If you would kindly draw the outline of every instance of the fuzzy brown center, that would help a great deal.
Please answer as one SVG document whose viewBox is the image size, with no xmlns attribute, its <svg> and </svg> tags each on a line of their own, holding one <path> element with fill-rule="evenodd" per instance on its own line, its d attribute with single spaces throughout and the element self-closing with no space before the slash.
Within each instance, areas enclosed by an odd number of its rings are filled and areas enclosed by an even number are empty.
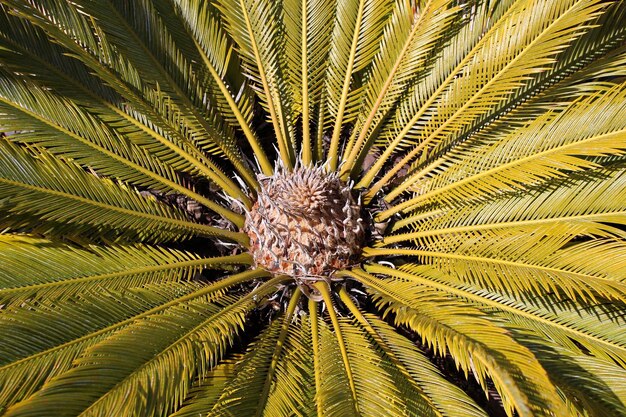
<svg viewBox="0 0 626 417">
<path fill-rule="evenodd" d="M 256 265 L 276 274 L 286 274 L 298 278 L 314 280 L 331 277 L 333 272 L 347 267 L 354 263 L 360 253 L 364 234 L 363 222 L 360 217 L 360 207 L 355 202 L 347 185 L 337 178 L 336 174 L 326 174 L 322 168 L 309 168 L 301 167 L 292 172 L 279 171 L 272 176 L 259 179 L 261 185 L 256 203 L 246 215 L 244 230 L 250 238 L 250 252 L 253 256 Z"/>
</svg>

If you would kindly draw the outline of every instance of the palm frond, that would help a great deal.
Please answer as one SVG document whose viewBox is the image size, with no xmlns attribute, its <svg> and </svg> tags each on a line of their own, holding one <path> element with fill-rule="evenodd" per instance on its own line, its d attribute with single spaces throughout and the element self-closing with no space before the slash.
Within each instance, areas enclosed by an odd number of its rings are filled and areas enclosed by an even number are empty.
<svg viewBox="0 0 626 417">
<path fill-rule="evenodd" d="M 374 295 L 381 305 L 388 304 L 388 309 L 396 314 L 395 323 L 405 325 L 417 332 L 433 349 L 441 354 L 449 352 L 459 366 L 467 373 L 471 370 L 485 390 L 486 377 L 491 378 L 510 413 L 514 409 L 521 415 L 548 415 L 555 410 L 564 410 L 564 405 L 543 369 L 529 350 L 525 349 L 511 339 L 502 328 L 482 317 L 480 311 L 471 306 L 450 300 L 446 301 L 441 294 L 426 287 L 415 289 L 409 292 L 407 286 L 393 286 L 388 282 L 376 282 L 359 275 L 367 285 L 373 285 Z"/>
<path fill-rule="evenodd" d="M 410 282 L 402 284 L 398 282 L 397 286 L 407 289 L 414 285 L 422 286 L 453 295 L 461 299 L 489 308 L 496 308 L 500 311 L 512 314 L 536 323 L 540 327 L 545 327 L 565 335 L 578 341 L 601 357 L 622 362 L 626 351 L 626 340 L 619 328 L 619 324 L 611 321 L 612 313 L 602 312 L 602 307 L 584 306 L 592 312 L 586 314 L 582 311 L 572 310 L 567 300 L 559 303 L 549 295 L 542 295 L 551 302 L 543 302 L 541 297 L 522 297 L 518 299 L 494 292 L 488 292 L 483 289 L 468 286 L 428 266 L 421 266 L 407 272 L 376 265 L 365 267 L 370 272 L 381 273 Z M 406 295 L 400 296 L 397 289 L 394 297 L 406 298 Z M 383 289 L 378 282 L 377 290 Z M 369 284 L 377 283 L 370 279 Z M 391 287 L 388 283 L 386 291 Z"/>
<path fill-rule="evenodd" d="M 314 153 L 317 159 L 322 159 L 314 150 L 322 148 L 321 138 L 325 125 L 322 99 L 324 90 L 324 78 L 327 67 L 327 59 L 330 48 L 330 37 L 316 35 L 320 33 L 328 33 L 332 32 L 333 16 L 336 7 L 335 0 L 317 0 L 313 1 L 291 0 L 285 2 L 283 8 L 286 37 L 286 52 L 288 68 L 288 74 L 294 99 L 294 109 L 301 108 L 302 118 L 302 142 L 301 146 L 302 160 L 306 166 L 314 160 Z M 314 145 L 313 137 L 317 137 L 317 146 Z M 318 129 L 312 132 L 311 127 Z"/>
<path fill-rule="evenodd" d="M 256 133 L 251 129 L 253 99 L 251 90 L 243 76 L 237 77 L 232 76 L 233 71 L 229 71 L 229 67 L 241 65 L 237 55 L 233 54 L 233 46 L 224 32 L 220 22 L 218 12 L 212 4 L 206 1 L 177 0 L 177 9 L 187 25 L 189 31 L 194 37 L 194 44 L 204 64 L 210 75 L 210 82 L 213 86 L 216 104 L 220 109 L 226 120 L 243 131 L 264 174 L 271 175 L 272 167 Z"/>
<path fill-rule="evenodd" d="M 550 112 L 561 112 L 574 102 L 585 98 L 597 91 L 597 85 L 600 80 L 605 83 L 615 84 L 624 74 L 624 65 L 626 61 L 626 50 L 621 47 L 592 62 L 534 97 L 504 115 L 499 116 L 498 120 L 492 120 L 488 126 L 474 133 L 464 140 L 460 139 L 458 144 L 441 155 L 437 152 L 415 166 L 412 170 L 419 170 L 419 187 L 423 189 L 432 189 L 445 185 L 457 178 L 460 173 L 456 166 L 473 165 L 476 157 L 480 153 L 490 152 L 494 143 L 494 138 L 502 138 L 517 129 L 522 128 L 530 122 Z M 603 44 L 599 40 L 589 53 L 593 54 L 603 50 Z M 626 34 L 609 32 L 606 36 L 611 40 L 618 39 Z M 560 78 L 560 72 L 555 69 L 546 73 L 556 78 Z M 446 170 L 449 166 L 455 173 L 450 176 Z M 566 72 L 572 69 L 566 66 L 558 69 Z M 572 57 L 572 66 L 577 65 L 577 61 Z"/>
<path fill-rule="evenodd" d="M 524 322 L 505 315 L 505 319 L 512 319 L 518 328 L 512 330 L 513 337 L 519 342 L 532 350 L 557 387 L 569 398 L 578 412 L 583 415 L 587 414 L 593 416 L 622 415 L 626 410 L 623 379 L 624 369 L 612 362 L 598 359 L 584 354 L 580 347 L 572 343 L 566 349 L 547 338 L 539 338 L 531 328 L 525 326 Z"/>
<path fill-rule="evenodd" d="M 393 213 L 418 208 L 426 202 L 431 202 L 446 205 L 452 201 L 461 199 L 466 200 L 476 199 L 495 190 L 527 189 L 545 180 L 565 176 L 564 171 L 578 171 L 598 166 L 588 158 L 609 155 L 619 155 L 624 151 L 626 108 L 624 104 L 625 90 L 623 85 L 617 85 L 605 88 L 599 88 L 596 93 L 573 103 L 561 113 L 548 113 L 527 124 L 524 128 L 511 133 L 507 138 L 492 144 L 492 158 L 482 159 L 470 173 L 436 190 L 426 191 L 408 200 L 381 214 L 381 219 L 387 218 Z M 404 184 L 386 197 L 389 201 L 405 186 Z M 542 129 L 543 134 L 538 135 L 538 129 Z M 438 197 L 445 193 L 445 198 Z"/>
<path fill-rule="evenodd" d="M 516 2 L 503 14 L 499 20 L 464 57 L 454 71 L 450 74 L 401 131 L 395 144 L 413 129 L 416 143 L 397 166 L 404 166 L 419 155 L 426 159 L 435 147 L 453 142 L 471 126 L 477 124 L 491 112 L 496 113 L 510 105 L 509 99 L 523 92 L 538 75 L 553 68 L 560 54 L 590 28 L 589 23 L 598 17 L 605 8 L 603 2 L 571 1 L 547 1 L 535 3 Z M 407 176 L 407 181 L 388 195 L 391 199 L 412 183 L 413 176 Z M 518 35 L 511 38 L 512 31 Z M 504 45 L 505 51 L 498 48 Z"/>
<path fill-rule="evenodd" d="M 396 175 L 401 166 L 393 167 L 373 186 L 369 186 L 392 155 L 403 149 L 416 145 L 416 141 L 406 135 L 436 99 L 438 95 L 453 78 L 453 74 L 460 69 L 467 58 L 467 50 L 471 50 L 500 18 L 502 13 L 511 7 L 512 0 L 497 2 L 498 8 L 494 11 L 494 4 L 486 1 L 476 5 L 475 9 L 467 12 L 473 24 L 461 26 L 448 43 L 439 49 L 429 72 L 425 73 L 417 82 L 410 86 L 405 94 L 399 97 L 394 109 L 381 126 L 377 146 L 383 152 L 372 167 L 364 174 L 357 187 L 369 187 L 366 196 L 369 198 L 375 194 Z"/>
<path fill-rule="evenodd" d="M 415 232 L 390 236 L 384 240 L 383 245 L 408 239 L 417 239 L 421 237 L 468 232 L 476 232 L 500 229 L 514 233 L 517 228 L 531 230 L 561 226 L 552 236 L 565 239 L 581 235 L 604 237 L 624 235 L 620 230 L 605 223 L 623 224 L 624 216 L 620 198 L 612 200 L 613 195 L 622 196 L 624 192 L 622 169 L 617 167 L 613 169 L 601 170 L 588 170 L 583 175 L 583 179 L 560 179 L 551 183 L 553 187 L 519 196 L 515 194 L 508 198 L 470 205 L 445 212 L 431 212 L 408 217 L 397 223 L 394 227 L 399 228 L 412 224 Z M 588 186 L 587 194 L 580 194 L 583 186 Z M 534 210 L 525 210 L 530 205 Z M 467 215 L 472 220 L 465 220 Z"/>
<path fill-rule="evenodd" d="M 336 170 L 339 160 L 339 139 L 344 125 L 353 121 L 356 117 L 360 101 L 364 91 L 354 78 L 356 73 L 368 67 L 378 51 L 378 40 L 384 29 L 384 25 L 391 9 L 391 2 L 387 0 L 382 1 L 364 0 L 352 0 L 337 2 L 336 17 L 332 34 L 328 68 L 326 79 L 326 90 L 325 103 L 330 116 L 327 120 L 334 127 L 327 157 L 330 169 Z"/>
<path fill-rule="evenodd" d="M 427 59 L 444 34 L 448 32 L 452 20 L 461 14 L 462 8 L 453 7 L 453 2 L 444 0 L 431 0 L 421 7 L 417 16 L 413 17 L 413 6 L 408 2 L 397 2 L 381 41 L 380 49 L 373 61 L 367 75 L 363 95 L 363 104 L 360 110 L 361 118 L 355 122 L 354 132 L 345 149 L 343 160 L 342 172 L 347 173 L 360 163 L 359 155 L 367 151 L 372 143 L 369 139 L 385 115 L 396 105 L 398 99 L 423 71 Z M 360 132 L 357 137 L 356 132 Z"/>
<path fill-rule="evenodd" d="M 7 113 L 0 114 L 0 119 L 4 129 L 20 133 L 11 136 L 12 140 L 44 147 L 55 154 L 74 159 L 80 164 L 94 169 L 105 176 L 112 176 L 131 183 L 166 192 L 177 192 L 192 198 L 237 224 L 242 224 L 241 216 L 185 187 L 176 172 L 133 144 L 123 139 L 119 133 L 110 129 L 92 115 L 65 98 L 58 96 L 31 82 L 20 81 L 4 73 L 0 81 L 0 109 Z"/>
<path fill-rule="evenodd" d="M 188 397 L 183 406 L 177 411 L 170 416 L 172 417 L 196 417 L 201 414 L 212 408 L 219 398 L 224 389 L 226 384 L 234 377 L 236 369 L 236 363 L 242 359 L 239 356 L 234 359 L 229 358 L 225 360 L 208 372 L 195 382 L 193 387 L 189 390 Z"/>
<path fill-rule="evenodd" d="M 251 274 L 230 277 L 212 286 L 203 286 L 190 293 L 119 322 L 79 339 L 75 339 L 61 346 L 73 352 L 77 342 L 81 342 L 83 349 L 71 368 L 50 378 L 43 387 L 33 395 L 10 407 L 5 415 L 26 415 L 50 410 L 67 415 L 98 415 L 104 410 L 118 410 L 121 415 L 134 414 L 152 415 L 158 412 L 142 400 L 139 391 L 150 389 L 150 396 L 162 396 L 172 407 L 182 401 L 197 371 L 202 372 L 206 366 L 219 360 L 224 350 L 233 340 L 235 329 L 241 328 L 246 311 L 254 306 L 254 294 L 264 295 L 272 291 L 277 280 L 270 281 L 256 290 L 237 300 L 223 294 L 222 290 L 226 287 L 251 278 Z M 152 376 L 156 370 L 163 375 L 167 374 L 172 377 L 162 379 L 159 385 L 152 384 Z M 127 389 L 135 390 L 134 401 L 130 401 L 126 394 Z M 138 343 L 147 340 L 153 341 L 142 349 L 137 349 Z M 99 369 L 99 383 L 93 383 L 94 369 Z M 63 388 L 81 384 L 80 395 L 78 391 Z M 186 362 L 184 374 L 179 373 L 181 360 Z M 23 366 L 24 358 L 18 363 Z M 73 349 L 66 346 L 72 344 Z"/>
<path fill-rule="evenodd" d="M 289 331 L 289 335 L 286 339 L 281 358 L 277 361 L 275 375 L 275 382 L 269 393 L 263 415 L 283 417 L 293 416 L 295 410 L 304 416 L 315 416 L 315 386 L 312 382 L 314 378 L 313 373 L 314 362 L 313 357 L 310 318 L 302 314 L 298 319 L 292 318 Z"/>
<path fill-rule="evenodd" d="M 221 416 L 254 415 L 264 410 L 256 406 L 264 386 L 270 376 L 272 359 L 276 353 L 280 354 L 282 347 L 278 342 L 281 334 L 285 337 L 284 326 L 289 324 L 289 320 L 276 320 L 267 327 L 255 344 L 251 345 L 248 351 L 239 364 L 233 379 L 227 382 L 224 391 L 211 410 L 207 410 L 209 416 Z"/>
<path fill-rule="evenodd" d="M 170 161 L 179 165 L 185 164 L 187 170 L 198 171 L 214 180 L 231 192 L 237 192 L 237 187 L 220 171 L 218 167 L 197 148 L 191 123 L 182 116 L 180 110 L 166 93 L 162 91 L 160 85 L 150 86 L 142 80 L 140 72 L 123 56 L 115 45 L 109 42 L 106 32 L 74 4 L 61 1 L 50 0 L 40 4 L 29 4 L 24 2 L 8 3 L 11 7 L 11 11 L 36 25 L 41 26 L 51 38 L 69 49 L 66 53 L 77 56 L 101 79 L 132 105 L 119 108 L 119 103 L 104 103 L 105 112 L 108 113 L 109 123 L 119 125 L 118 129 L 129 131 L 127 138 L 139 140 L 143 146 L 151 148 L 156 153 L 164 156 Z M 241 158 L 231 153 L 232 149 L 222 145 L 219 149 L 231 157 L 235 165 L 242 168 L 242 164 L 237 163 Z M 82 29 L 68 34 L 63 28 L 77 26 Z M 254 179 L 244 170 L 240 174 L 254 183 Z M 221 132 L 210 126 L 203 126 L 211 129 L 214 138 Z M 62 18 L 57 23 L 52 16 L 58 12 Z M 183 125 L 190 126 L 181 131 Z M 109 10 L 109 16 L 104 22 L 111 19 Z"/>
<path fill-rule="evenodd" d="M 332 328 L 319 317 L 317 328 L 312 328 L 313 336 L 313 342 L 317 344 L 315 367 L 316 377 L 319 381 L 316 385 L 317 390 L 316 395 L 317 409 L 323 416 L 336 417 L 351 415 L 359 415 L 356 402 L 345 367 L 343 357 L 336 334 L 332 333 Z"/>
<path fill-rule="evenodd" d="M 405 389 L 403 396 L 409 407 L 415 407 L 413 411 L 407 414 L 434 415 L 483 416 L 484 412 L 466 394 L 447 382 L 436 368 L 417 350 L 415 345 L 402 336 L 397 334 L 393 328 L 374 315 L 361 313 L 348 297 L 347 292 L 343 291 L 340 295 L 355 317 L 384 354 L 393 365 L 388 367 L 388 371 L 395 374 L 396 385 Z"/>
<path fill-rule="evenodd" d="M 42 387 L 47 381 L 68 370 L 85 349 L 105 339 L 118 327 L 113 326 L 109 332 L 110 323 L 128 324 L 134 316 L 193 292 L 198 285 L 180 283 L 182 284 L 167 284 L 152 288 L 128 290 L 123 293 L 110 292 L 104 297 L 102 293 L 76 297 L 72 302 L 62 303 L 63 314 L 59 314 L 58 308 L 53 305 L 42 306 L 36 311 L 24 308 L 16 313 L 2 313 L 3 332 L 8 336 L 0 343 L 3 361 L 0 370 L 0 380 L 2 388 L 0 402 L 4 409 L 30 396 Z M 86 310 L 95 316 L 89 320 L 84 319 Z"/>
<path fill-rule="evenodd" d="M 280 3 L 274 2 L 256 2 L 248 0 L 221 0 L 216 4 L 224 20 L 225 26 L 231 36 L 239 46 L 239 52 L 242 59 L 242 63 L 254 84 L 252 85 L 266 110 L 270 116 L 281 157 L 285 166 L 292 166 L 295 162 L 295 143 L 293 123 L 295 116 L 293 106 L 293 100 L 289 90 L 286 63 L 278 57 L 285 52 L 285 45 L 280 34 L 282 30 Z"/>
<path fill-rule="evenodd" d="M 138 245 L 100 246 L 94 245 L 81 249 L 55 241 L 24 236 L 0 235 L 0 301 L 5 309 L 14 307 L 19 308 L 25 302 L 33 303 L 41 301 L 56 302 L 84 293 L 93 293 L 105 288 L 111 291 L 122 291 L 126 289 L 169 282 L 189 282 L 204 268 L 228 269 L 228 265 L 251 264 L 249 255 L 234 255 L 230 257 L 203 258 L 187 252 L 152 246 Z M 39 248 L 36 252 L 31 251 L 33 247 Z"/>
<path fill-rule="evenodd" d="M 183 239 L 194 235 L 217 236 L 229 239 L 242 240 L 243 236 L 214 227 L 194 223 L 188 220 L 183 213 L 149 198 L 144 198 L 135 190 L 95 176 L 70 163 L 63 162 L 44 152 L 39 152 L 36 158 L 6 140 L 0 139 L 0 193 L 9 196 L 3 200 L 4 213 L 0 218 L 0 225 L 17 229 L 23 228 L 33 231 L 40 230 L 48 235 L 65 236 L 76 235 L 91 236 L 96 235 L 100 238 L 114 240 L 160 240 Z"/>
<path fill-rule="evenodd" d="M 131 62 L 143 80 L 148 79 L 157 91 L 166 94 L 165 104 L 176 109 L 176 118 L 172 118 L 174 122 L 182 123 L 190 139 L 182 143 L 188 146 L 191 151 L 197 154 L 198 161 L 187 158 L 196 165 L 206 162 L 202 152 L 215 154 L 223 152 L 248 184 L 256 184 L 253 173 L 245 163 L 236 142 L 232 125 L 219 110 L 230 110 L 223 102 L 220 107 L 214 97 L 223 97 L 221 90 L 205 91 L 204 80 L 199 79 L 198 70 L 193 63 L 200 61 L 187 37 L 175 37 L 172 32 L 182 23 L 176 20 L 173 8 L 166 6 L 167 2 L 161 2 L 160 6 L 161 10 L 156 10 L 157 5 L 144 1 L 130 3 L 121 2 L 90 2 L 81 4 L 82 10 L 97 20 L 99 27 L 107 36 L 107 40 Z"/>
</svg>

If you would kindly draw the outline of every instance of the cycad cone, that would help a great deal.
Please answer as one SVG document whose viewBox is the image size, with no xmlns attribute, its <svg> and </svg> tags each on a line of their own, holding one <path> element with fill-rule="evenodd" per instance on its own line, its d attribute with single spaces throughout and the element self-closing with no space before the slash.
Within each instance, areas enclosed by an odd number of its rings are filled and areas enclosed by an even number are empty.
<svg viewBox="0 0 626 417">
<path fill-rule="evenodd" d="M 332 278 L 333 273 L 354 263 L 360 253 L 364 234 L 364 229 L 359 206 L 352 197 L 350 187 L 341 181 L 335 173 L 326 173 L 322 167 L 300 167 L 291 172 L 281 169 L 270 177 L 261 177 L 257 200 L 251 210 L 247 212 L 244 230 L 250 238 L 250 251 L 257 265 L 275 274 L 286 274 L 302 280 L 315 280 Z"/>
</svg>

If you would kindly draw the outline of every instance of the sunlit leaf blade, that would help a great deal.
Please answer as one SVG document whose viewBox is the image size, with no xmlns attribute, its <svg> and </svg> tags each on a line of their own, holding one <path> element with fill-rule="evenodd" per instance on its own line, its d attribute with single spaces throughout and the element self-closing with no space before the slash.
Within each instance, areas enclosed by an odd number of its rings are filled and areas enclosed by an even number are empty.
<svg viewBox="0 0 626 417">
<path fill-rule="evenodd" d="M 88 173 L 77 166 L 57 159 L 49 154 L 41 153 L 36 157 L 5 140 L 0 140 L 0 194 L 7 196 L 2 203 L 4 213 L 0 217 L 0 225 L 60 236 L 80 235 L 89 238 L 96 235 L 98 239 L 123 240 L 180 240 L 195 235 L 228 237 L 222 229 L 196 224 L 187 219 L 184 214 L 149 197 L 143 197 L 135 190 Z"/>
<path fill-rule="evenodd" d="M 512 340 L 499 323 L 490 321 L 475 307 L 454 299 L 447 299 L 443 290 L 445 286 L 430 285 L 426 279 L 414 286 L 406 282 L 398 281 L 393 283 L 359 273 L 358 275 L 371 290 L 379 305 L 396 315 L 396 323 L 408 326 L 419 334 L 433 349 L 441 354 L 450 353 L 460 367 L 466 372 L 471 370 L 484 387 L 487 376 L 493 381 L 503 399 L 505 407 L 516 410 L 520 415 L 550 415 L 550 410 L 563 409 L 564 405 L 545 372 L 531 352 Z M 388 273 L 409 280 L 412 274 L 397 272 L 391 268 Z M 383 267 L 371 267 L 370 270 L 381 273 L 388 270 Z"/>
<path fill-rule="evenodd" d="M 227 285 L 218 283 L 211 286 L 200 286 L 196 291 L 154 308 L 123 322 L 116 323 L 96 333 L 88 334 L 87 341 L 106 331 L 106 337 L 88 346 L 74 362 L 73 367 L 49 380 L 45 386 L 31 397 L 12 406 L 6 415 L 35 415 L 43 410 L 54 410 L 57 415 L 101 415 L 104 409 L 122 415 L 134 414 L 147 415 L 161 414 L 163 405 L 168 403 L 170 408 L 181 403 L 197 371 L 202 372 L 221 357 L 225 349 L 232 343 L 234 336 L 241 327 L 247 311 L 254 306 L 253 293 L 263 295 L 274 289 L 273 283 L 269 282 L 252 293 L 238 299 L 223 295 L 223 290 Z M 151 397 L 161 397 L 164 401 L 145 403 L 138 393 L 148 389 Z M 232 284 L 255 276 L 249 275 L 227 277 L 223 282 Z M 152 376 L 156 372 L 170 377 L 161 380 L 155 385 Z M 93 373 L 97 368 L 99 376 L 98 384 L 93 382 Z M 137 349 L 138 343 L 147 340 L 151 341 L 141 349 Z M 127 390 L 137 393 L 128 397 Z M 185 364 L 181 373 L 180 363 Z M 80 401 L 76 396 L 80 391 Z"/>
<path fill-rule="evenodd" d="M 286 62 L 280 59 L 280 54 L 284 53 L 285 48 L 284 41 L 280 35 L 281 25 L 281 11 L 279 2 L 259 2 L 247 0 L 221 0 L 215 4 L 220 11 L 229 34 L 237 42 L 242 63 L 248 76 L 253 82 L 253 87 L 270 117 L 277 143 L 282 159 L 286 166 L 292 166 L 295 161 L 295 132 L 293 124 L 295 117 L 292 99 L 288 86 Z"/>
<path fill-rule="evenodd" d="M 105 288 L 110 291 L 121 291 L 125 289 L 169 282 L 189 282 L 205 268 L 226 268 L 241 264 L 245 265 L 251 262 L 248 255 L 236 255 L 229 257 L 205 258 L 183 251 L 144 245 L 118 245 L 102 246 L 92 245 L 83 249 L 70 246 L 61 242 L 24 236 L 0 235 L 0 303 L 5 309 L 11 306 L 18 308 L 24 301 L 32 303 L 37 301 L 55 302 L 84 293 L 98 292 Z"/>
</svg>

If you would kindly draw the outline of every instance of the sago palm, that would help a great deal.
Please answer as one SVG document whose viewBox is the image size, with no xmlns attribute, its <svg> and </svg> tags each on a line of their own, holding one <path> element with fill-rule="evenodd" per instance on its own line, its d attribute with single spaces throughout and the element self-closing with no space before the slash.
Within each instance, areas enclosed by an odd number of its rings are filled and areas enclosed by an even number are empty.
<svg viewBox="0 0 626 417">
<path fill-rule="evenodd" d="M 485 416 L 491 412 L 522 416 L 625 416 L 626 412 L 626 2 L 594 0 L 0 0 L 0 156 L 0 414 L 6 416 Z"/>
</svg>

